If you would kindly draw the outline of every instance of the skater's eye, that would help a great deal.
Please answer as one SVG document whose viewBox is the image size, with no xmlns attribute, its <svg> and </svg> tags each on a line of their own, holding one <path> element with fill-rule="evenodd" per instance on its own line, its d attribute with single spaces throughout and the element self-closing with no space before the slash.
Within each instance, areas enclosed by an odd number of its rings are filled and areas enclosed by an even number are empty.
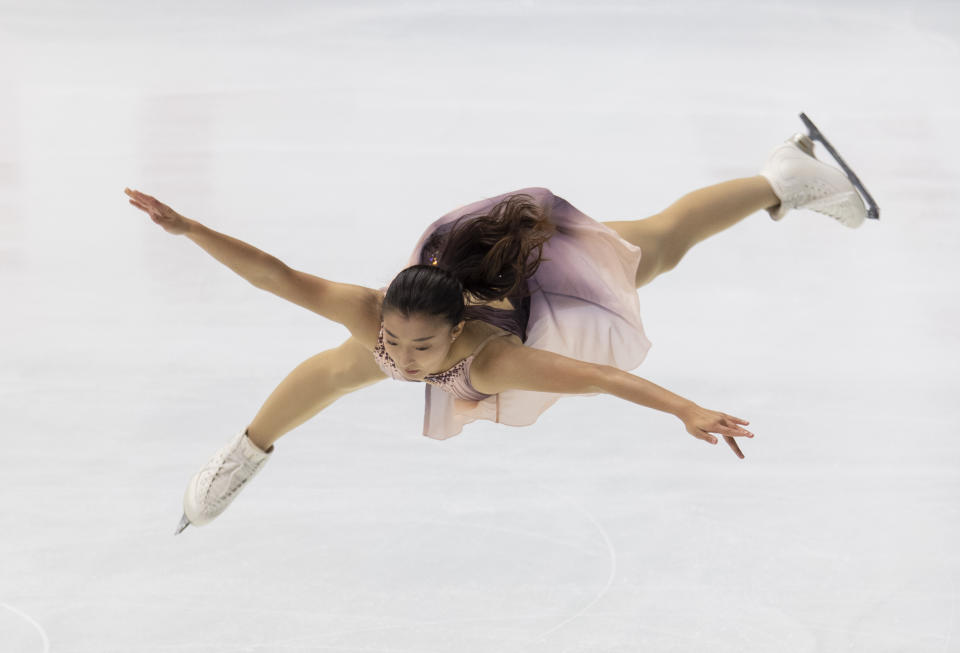
<svg viewBox="0 0 960 653">
<path fill-rule="evenodd" d="M 430 348 L 429 346 L 427 347 L 418 348 L 416 349 L 421 351 L 429 349 Z M 387 345 L 388 344 L 392 346 L 396 346 L 396 343 L 394 343 L 387 341 Z"/>
</svg>

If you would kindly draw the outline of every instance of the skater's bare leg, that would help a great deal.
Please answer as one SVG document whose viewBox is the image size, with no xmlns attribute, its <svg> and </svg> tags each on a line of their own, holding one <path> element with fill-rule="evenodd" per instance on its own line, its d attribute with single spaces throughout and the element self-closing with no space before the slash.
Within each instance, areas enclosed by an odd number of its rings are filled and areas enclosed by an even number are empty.
<svg viewBox="0 0 960 653">
<path fill-rule="evenodd" d="M 758 175 L 728 181 L 702 188 L 686 194 L 660 213 L 648 218 L 639 220 L 603 222 L 626 240 L 641 248 L 642 254 L 636 277 L 636 287 L 641 287 L 660 274 L 674 268 L 690 248 L 709 237 L 729 227 L 755 212 L 779 204 L 779 200 L 764 177 Z"/>
<path fill-rule="evenodd" d="M 308 420 L 342 396 L 387 377 L 374 361 L 372 353 L 351 337 L 340 346 L 320 353 L 308 359 L 296 367 L 277 387 L 267 399 L 247 429 L 248 436 L 262 451 L 267 451 L 277 439 Z"/>
</svg>

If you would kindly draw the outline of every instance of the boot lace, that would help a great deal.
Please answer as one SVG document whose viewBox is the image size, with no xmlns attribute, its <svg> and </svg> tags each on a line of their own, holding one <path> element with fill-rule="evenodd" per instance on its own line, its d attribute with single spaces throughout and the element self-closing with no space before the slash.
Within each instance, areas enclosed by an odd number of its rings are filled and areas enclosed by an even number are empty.
<svg viewBox="0 0 960 653">
<path fill-rule="evenodd" d="M 227 456 L 219 456 L 207 467 L 202 471 L 199 485 L 201 498 L 200 502 L 205 513 L 212 515 L 219 514 L 234 497 L 247 481 L 255 475 L 266 460 L 254 462 L 247 460 L 238 450 Z M 217 491 L 213 491 L 216 485 Z"/>
</svg>

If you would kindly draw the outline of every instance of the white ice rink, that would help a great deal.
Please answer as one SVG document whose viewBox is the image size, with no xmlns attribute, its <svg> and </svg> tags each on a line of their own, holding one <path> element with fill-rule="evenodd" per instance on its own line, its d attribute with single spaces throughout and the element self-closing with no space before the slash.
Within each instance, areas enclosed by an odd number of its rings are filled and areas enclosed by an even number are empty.
<svg viewBox="0 0 960 653">
<path fill-rule="evenodd" d="M 956 396 L 960 388 L 960 215 L 960 5 L 954 2 L 578 1 L 367 2 L 1 1 L 0 11 L 0 653 L 670 653 L 960 652 L 960 450 Z M 881 217 L 853 231 L 818 213 L 796 211 L 775 223 L 762 210 L 691 250 L 679 266 L 638 291 L 652 350 L 635 373 L 709 408 L 746 418 L 757 438 L 741 442 L 746 459 L 691 437 L 677 418 L 610 396 L 564 398 L 529 428 L 475 421 L 447 442 L 422 437 L 423 385 L 385 381 L 343 398 L 279 440 L 270 463 L 217 521 L 174 537 L 186 483 L 214 452 L 249 423 L 273 388 L 300 362 L 347 339 L 348 330 L 252 286 L 184 237 L 169 235 L 128 202 L 123 187 L 141 189 L 195 220 L 268 251 L 298 270 L 378 288 L 400 271 L 425 225 L 458 206 L 515 189 L 544 185 L 598 221 L 647 218 L 695 188 L 757 173 L 770 150 L 802 127 L 799 112 L 806 112 L 858 174 L 881 207 Z"/>
</svg>

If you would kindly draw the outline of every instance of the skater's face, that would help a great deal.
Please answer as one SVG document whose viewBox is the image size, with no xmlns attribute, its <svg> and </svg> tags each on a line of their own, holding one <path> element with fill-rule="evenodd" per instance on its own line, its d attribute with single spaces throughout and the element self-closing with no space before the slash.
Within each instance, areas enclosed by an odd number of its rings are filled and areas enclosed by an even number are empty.
<svg viewBox="0 0 960 653">
<path fill-rule="evenodd" d="M 444 366 L 455 338 L 462 333 L 464 322 L 452 327 L 441 318 L 416 314 L 406 317 L 394 311 L 387 311 L 383 316 L 385 350 L 405 376 L 412 379 L 422 378 L 426 375 L 444 371 Z"/>
</svg>

